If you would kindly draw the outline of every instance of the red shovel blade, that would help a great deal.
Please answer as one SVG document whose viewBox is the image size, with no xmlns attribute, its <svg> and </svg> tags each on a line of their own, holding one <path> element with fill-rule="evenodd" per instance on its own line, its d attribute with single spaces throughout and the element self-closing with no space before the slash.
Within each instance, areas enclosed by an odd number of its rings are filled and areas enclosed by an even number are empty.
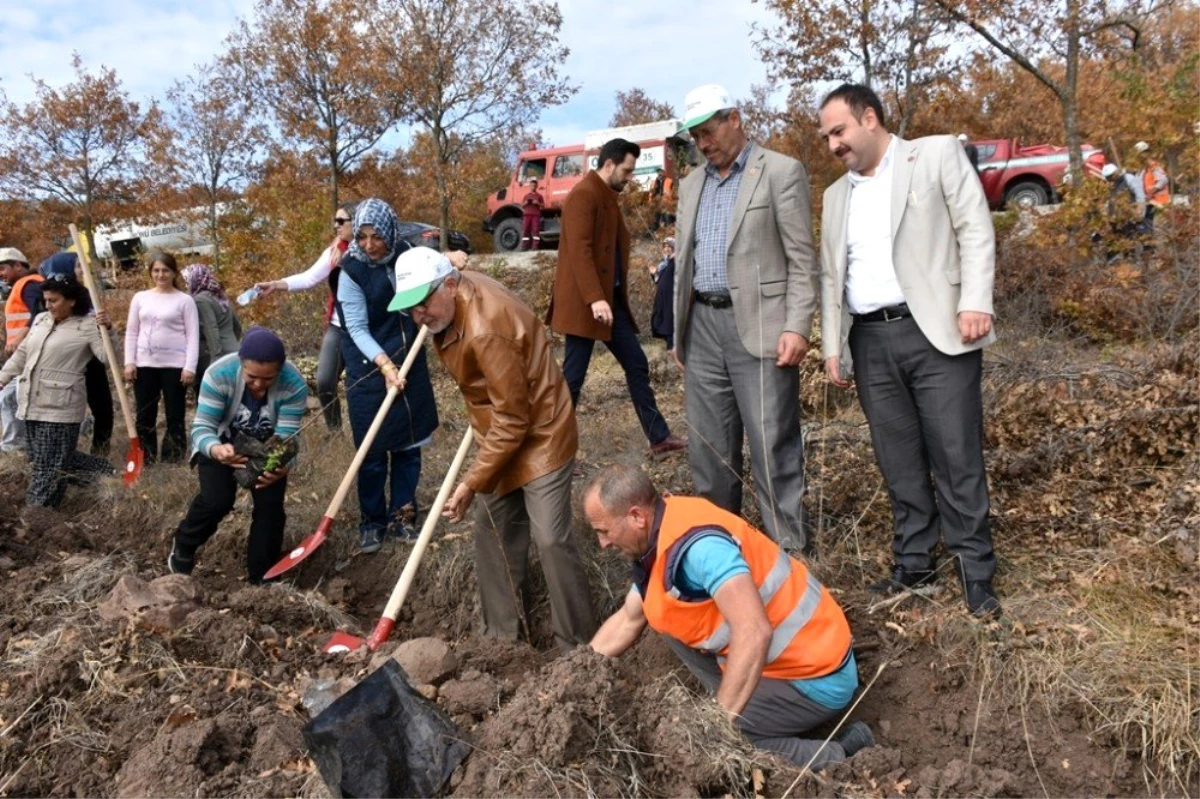
<svg viewBox="0 0 1200 799">
<path fill-rule="evenodd" d="M 328 516 L 323 516 L 315 532 L 303 540 L 282 559 L 264 574 L 264 579 L 274 579 L 297 565 L 306 558 L 326 540 L 333 524 L 333 519 Z"/>
<path fill-rule="evenodd" d="M 339 632 L 334 634 L 324 646 L 323 651 L 330 654 L 342 654 L 354 651 L 367 644 L 365 640 L 344 632 Z"/>
<path fill-rule="evenodd" d="M 126 485 L 131 486 L 137 482 L 142 474 L 144 462 L 144 451 L 141 446 L 139 438 L 135 437 L 130 440 L 130 445 L 125 457 L 124 473 L 123 478 Z"/>
</svg>

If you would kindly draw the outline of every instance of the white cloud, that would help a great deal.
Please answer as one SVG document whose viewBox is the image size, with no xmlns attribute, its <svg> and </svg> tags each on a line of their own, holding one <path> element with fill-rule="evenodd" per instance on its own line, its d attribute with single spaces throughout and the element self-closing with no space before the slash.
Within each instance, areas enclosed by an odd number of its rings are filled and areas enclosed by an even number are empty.
<svg viewBox="0 0 1200 799">
<path fill-rule="evenodd" d="M 720 82 L 736 97 L 747 97 L 751 84 L 765 81 L 765 72 L 751 44 L 751 23 L 770 21 L 762 6 L 745 0 L 670 0 L 656 3 L 603 0 L 560 0 L 564 21 L 562 39 L 571 51 L 563 69 L 582 88 L 568 103 L 545 111 L 540 122 L 547 139 L 563 145 L 582 140 L 584 132 L 605 126 L 613 111 L 614 91 L 640 87 L 653 98 L 672 103 L 678 112 L 688 89 L 707 82 Z M 0 19 L 0 38 L 7 43 L 0 69 L 0 86 L 11 99 L 22 104 L 34 96 L 30 73 L 56 87 L 72 80 L 71 51 L 79 50 L 86 68 L 95 71 L 102 65 L 115 69 L 129 94 L 136 100 L 161 99 L 169 86 L 223 50 L 223 41 L 239 19 L 252 13 L 253 0 L 111 0 L 102 4 L 76 0 L 45 0 L 9 10 Z M 387 137 L 388 144 L 407 137 Z"/>
</svg>

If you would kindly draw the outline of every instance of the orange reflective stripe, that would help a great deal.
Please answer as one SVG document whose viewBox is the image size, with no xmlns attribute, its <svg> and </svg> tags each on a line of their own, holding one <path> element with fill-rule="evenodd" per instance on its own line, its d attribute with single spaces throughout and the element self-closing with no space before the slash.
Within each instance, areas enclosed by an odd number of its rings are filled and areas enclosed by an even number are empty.
<svg viewBox="0 0 1200 799">
<path fill-rule="evenodd" d="M 30 274 L 19 279 L 13 284 L 11 292 L 5 304 L 5 325 L 7 333 L 11 336 L 19 332 L 23 333 L 29 327 L 29 323 L 32 317 L 32 310 L 25 304 L 22 294 L 26 285 L 31 282 L 42 282 L 46 279 L 38 274 Z"/>
</svg>

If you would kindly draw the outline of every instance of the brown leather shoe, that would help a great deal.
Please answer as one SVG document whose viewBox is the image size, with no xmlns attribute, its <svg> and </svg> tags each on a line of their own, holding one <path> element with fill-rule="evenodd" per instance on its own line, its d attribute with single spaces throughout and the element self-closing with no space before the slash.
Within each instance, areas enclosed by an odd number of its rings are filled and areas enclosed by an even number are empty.
<svg viewBox="0 0 1200 799">
<path fill-rule="evenodd" d="M 688 444 L 687 438 L 678 436 L 671 433 L 668 437 L 650 447 L 651 455 L 656 458 L 662 458 L 674 452 L 686 449 Z"/>
</svg>

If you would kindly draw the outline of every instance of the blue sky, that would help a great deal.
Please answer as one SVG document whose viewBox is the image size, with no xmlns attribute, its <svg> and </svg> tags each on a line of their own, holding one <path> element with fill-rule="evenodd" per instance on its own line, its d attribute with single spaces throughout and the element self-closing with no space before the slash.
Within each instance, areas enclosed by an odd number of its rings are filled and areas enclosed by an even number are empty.
<svg viewBox="0 0 1200 799">
<path fill-rule="evenodd" d="M 545 111 L 540 122 L 547 140 L 559 145 L 581 141 L 585 131 L 606 126 L 613 111 L 613 92 L 638 86 L 656 99 L 673 103 L 680 112 L 686 90 L 703 83 L 720 82 L 736 97 L 747 97 L 752 84 L 766 82 L 765 73 L 751 44 L 751 22 L 768 22 L 771 16 L 751 0 L 707 0 L 644 2 L 601 0 L 559 0 L 564 18 L 562 40 L 572 51 L 563 69 L 581 88 L 567 104 Z M 222 42 L 239 17 L 251 14 L 254 0 L 107 0 L 103 3 L 79 0 L 42 0 L 19 7 L 11 3 L 0 20 L 0 41 L 5 41 L 5 57 L 0 65 L 0 86 L 11 100 L 22 103 L 34 97 L 29 73 L 55 86 L 71 81 L 71 51 L 80 52 L 85 68 L 96 71 L 102 64 L 115 70 L 134 99 L 161 98 L 170 85 L 222 50 Z"/>
</svg>

